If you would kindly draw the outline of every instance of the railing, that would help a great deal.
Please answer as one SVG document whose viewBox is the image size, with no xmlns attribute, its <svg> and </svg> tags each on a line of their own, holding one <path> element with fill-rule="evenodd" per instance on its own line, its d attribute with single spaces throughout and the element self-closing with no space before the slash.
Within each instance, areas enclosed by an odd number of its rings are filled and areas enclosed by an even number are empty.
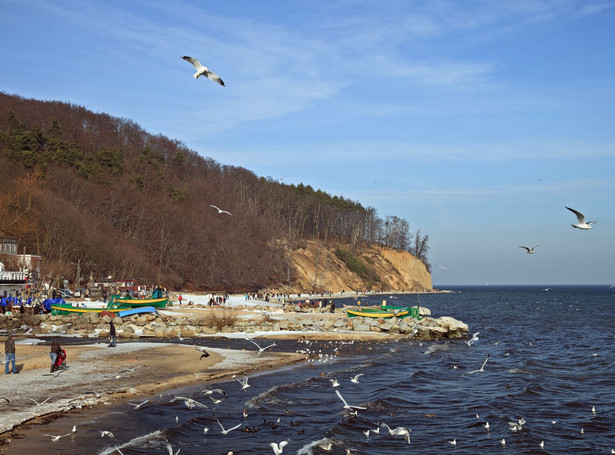
<svg viewBox="0 0 615 455">
<path fill-rule="evenodd" d="M 3 271 L 1 272 L 0 273 L 0 281 L 26 281 L 28 274 L 27 272 L 19 271 Z"/>
</svg>

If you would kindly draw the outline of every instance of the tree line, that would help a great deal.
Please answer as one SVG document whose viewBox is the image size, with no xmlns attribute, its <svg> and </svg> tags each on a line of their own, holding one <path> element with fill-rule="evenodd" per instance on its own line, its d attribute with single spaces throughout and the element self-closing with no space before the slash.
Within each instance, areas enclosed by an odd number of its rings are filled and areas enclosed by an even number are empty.
<svg viewBox="0 0 615 455">
<path fill-rule="evenodd" d="M 32 100 L 0 92 L 0 165 L 3 190 L 0 194 L 0 236 L 15 238 L 31 253 L 44 256 L 46 271 L 74 281 L 77 268 L 84 275 L 128 277 L 147 282 L 163 283 L 168 287 L 191 286 L 202 289 L 251 289 L 293 280 L 288 251 L 305 239 L 347 244 L 352 249 L 375 244 L 411 252 L 427 265 L 428 237 L 418 230 L 413 234 L 407 221 L 394 216 L 381 219 L 374 208 L 300 184 L 288 185 L 268 177 L 259 177 L 245 168 L 223 165 L 209 158 L 203 158 L 180 142 L 160 135 L 149 134 L 133 121 L 91 111 L 68 103 Z M 228 210 L 233 215 L 219 214 L 210 204 Z"/>
</svg>

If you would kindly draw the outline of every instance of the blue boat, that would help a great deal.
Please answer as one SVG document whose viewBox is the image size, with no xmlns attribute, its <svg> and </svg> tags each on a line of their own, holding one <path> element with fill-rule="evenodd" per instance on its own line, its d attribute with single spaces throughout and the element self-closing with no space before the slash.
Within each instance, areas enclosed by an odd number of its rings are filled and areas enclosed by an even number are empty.
<svg viewBox="0 0 615 455">
<path fill-rule="evenodd" d="M 145 307 L 140 307 L 123 310 L 118 312 L 116 316 L 122 317 L 129 316 L 134 314 L 147 313 L 157 313 L 156 309 L 152 306 L 149 306 Z"/>
</svg>

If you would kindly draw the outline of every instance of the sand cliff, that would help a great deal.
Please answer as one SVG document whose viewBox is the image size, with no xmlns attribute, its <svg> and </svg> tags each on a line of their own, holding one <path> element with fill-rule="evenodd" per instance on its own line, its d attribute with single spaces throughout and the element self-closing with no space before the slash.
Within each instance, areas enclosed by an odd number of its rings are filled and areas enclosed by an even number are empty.
<svg viewBox="0 0 615 455">
<path fill-rule="evenodd" d="M 353 254 L 360 259 L 379 277 L 379 281 L 369 283 L 353 272 L 334 254 L 335 248 L 340 247 L 350 250 L 350 246 L 336 245 L 324 245 L 320 242 L 312 241 L 305 241 L 301 248 L 295 249 L 291 254 L 291 258 L 294 268 L 294 282 L 292 288 L 293 292 L 305 292 L 310 290 L 339 292 L 343 290 L 349 291 L 353 290 L 358 291 L 366 290 L 387 291 L 433 290 L 431 276 L 424 263 L 408 252 L 384 248 L 369 247 L 354 251 Z"/>
</svg>

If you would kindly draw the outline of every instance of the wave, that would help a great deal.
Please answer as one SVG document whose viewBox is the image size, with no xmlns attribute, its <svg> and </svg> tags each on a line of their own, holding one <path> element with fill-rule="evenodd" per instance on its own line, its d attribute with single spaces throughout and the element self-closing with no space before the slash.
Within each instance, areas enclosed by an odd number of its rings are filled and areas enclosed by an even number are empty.
<svg viewBox="0 0 615 455">
<path fill-rule="evenodd" d="M 429 355 L 439 351 L 447 350 L 451 347 L 448 341 L 442 344 L 434 344 L 429 347 L 425 352 L 424 350 L 424 354 Z"/>
<path fill-rule="evenodd" d="M 150 446 L 145 444 L 154 441 L 161 440 L 166 443 L 166 439 L 163 435 L 163 430 L 158 430 L 151 433 L 141 436 L 134 438 L 131 440 L 118 446 L 106 448 L 97 455 L 109 455 L 117 452 L 117 449 L 121 449 L 132 446 L 147 447 L 157 446 L 161 444 L 157 444 Z"/>
</svg>

